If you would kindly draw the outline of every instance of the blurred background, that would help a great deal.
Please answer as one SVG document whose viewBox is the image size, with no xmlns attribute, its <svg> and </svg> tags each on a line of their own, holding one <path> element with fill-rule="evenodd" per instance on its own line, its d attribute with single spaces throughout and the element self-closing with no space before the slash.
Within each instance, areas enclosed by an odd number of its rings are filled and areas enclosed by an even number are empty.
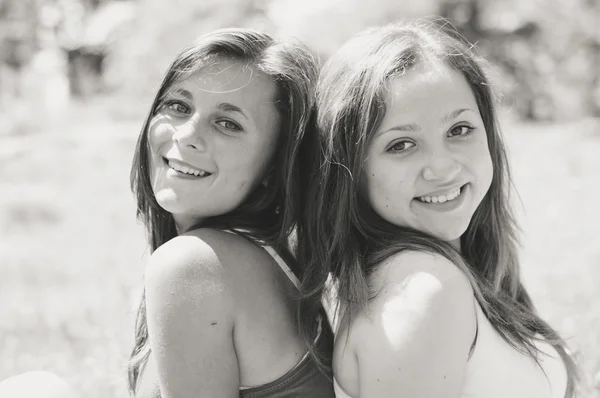
<svg viewBox="0 0 600 398">
<path fill-rule="evenodd" d="M 490 74 L 501 105 L 501 121 L 508 143 L 516 189 L 515 204 L 523 230 L 523 276 L 541 314 L 565 337 L 581 364 L 583 377 L 579 397 L 600 398 L 600 93 L 600 0 L 282 0 L 0 0 L 0 379 L 36 368 L 53 371 L 72 384 L 81 397 L 127 397 L 126 363 L 133 339 L 133 320 L 142 282 L 143 261 L 147 253 L 142 226 L 135 220 L 135 205 L 127 183 L 135 140 L 163 73 L 178 51 L 202 33 L 220 27 L 238 26 L 260 28 L 275 34 L 295 35 L 312 47 L 324 61 L 346 38 L 367 27 L 407 18 L 442 16 L 451 20 L 491 63 Z"/>
</svg>

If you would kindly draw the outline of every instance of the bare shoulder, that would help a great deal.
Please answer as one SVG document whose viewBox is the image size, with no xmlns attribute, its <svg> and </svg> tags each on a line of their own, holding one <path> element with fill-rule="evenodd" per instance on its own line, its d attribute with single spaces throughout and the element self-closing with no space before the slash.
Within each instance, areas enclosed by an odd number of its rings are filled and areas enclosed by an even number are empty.
<svg viewBox="0 0 600 398">
<path fill-rule="evenodd" d="M 239 381 L 239 370 L 233 337 L 240 300 L 237 287 L 241 282 L 241 269 L 256 256 L 253 251 L 260 249 L 244 238 L 220 231 L 204 229 L 191 232 L 177 237 L 164 244 L 153 253 L 146 268 L 145 279 L 146 305 L 149 340 L 161 384 L 161 393 L 166 396 L 193 396 L 201 389 L 236 392 Z"/>
<path fill-rule="evenodd" d="M 473 291 L 466 275 L 453 263 L 440 255 L 413 251 L 406 251 L 395 255 L 382 262 L 370 278 L 370 284 L 376 293 L 363 310 L 354 320 L 348 329 L 348 343 L 357 359 L 361 391 L 376 391 L 381 393 L 399 388 L 414 392 L 447 387 L 451 390 L 460 386 L 471 343 L 475 335 L 476 323 Z M 379 379 L 382 383 L 370 383 Z"/>
<path fill-rule="evenodd" d="M 145 287 L 148 309 L 149 322 L 154 316 L 162 325 L 166 322 L 188 323 L 190 319 L 196 319 L 198 315 L 206 316 L 208 311 L 219 314 L 220 321 L 225 324 L 233 324 L 234 298 L 232 294 L 231 277 L 227 269 L 227 261 L 218 255 L 221 250 L 219 240 L 211 237 L 215 234 L 194 233 L 177 236 L 159 247 L 150 257 L 145 270 Z M 185 312 L 177 309 L 187 308 Z M 203 235 L 209 236 L 207 240 Z"/>
<path fill-rule="evenodd" d="M 433 253 L 416 251 L 404 251 L 389 258 L 380 264 L 370 278 L 370 283 L 374 290 L 385 293 L 386 289 L 401 284 L 407 287 L 418 285 L 436 295 L 427 297 L 436 297 L 440 294 L 447 294 L 452 292 L 473 294 L 468 278 L 456 264 L 441 255 Z"/>
<path fill-rule="evenodd" d="M 208 281 L 216 279 L 225 284 L 235 284 L 236 279 L 242 276 L 247 264 L 261 262 L 265 255 L 261 249 L 243 237 L 222 231 L 210 229 L 198 229 L 172 239 L 158 248 L 152 255 L 146 269 L 146 282 L 168 280 L 184 282 L 188 284 L 201 281 Z"/>
<path fill-rule="evenodd" d="M 412 251 L 405 251 L 392 256 L 378 266 L 370 277 L 369 284 L 374 294 L 367 306 L 357 319 L 358 323 L 352 329 L 359 329 L 361 325 L 369 325 L 385 316 L 391 312 L 409 322 L 416 321 L 431 314 L 436 315 L 431 321 L 439 322 L 441 327 L 444 321 L 452 321 L 442 314 L 464 315 L 465 319 L 474 316 L 473 291 L 467 276 L 452 262 L 443 256 L 431 253 Z"/>
<path fill-rule="evenodd" d="M 151 256 L 145 272 L 145 283 L 147 295 L 154 291 L 158 299 L 170 300 L 171 302 L 189 300 L 199 303 L 198 298 L 213 297 L 215 302 L 209 305 L 216 305 L 220 312 L 235 316 L 247 310 L 252 303 L 274 292 L 276 287 L 274 280 L 280 280 L 279 269 L 273 259 L 264 249 L 240 235 L 212 229 L 199 229 L 176 237 L 159 247 Z M 175 291 L 179 293 L 175 296 L 171 293 Z"/>
</svg>

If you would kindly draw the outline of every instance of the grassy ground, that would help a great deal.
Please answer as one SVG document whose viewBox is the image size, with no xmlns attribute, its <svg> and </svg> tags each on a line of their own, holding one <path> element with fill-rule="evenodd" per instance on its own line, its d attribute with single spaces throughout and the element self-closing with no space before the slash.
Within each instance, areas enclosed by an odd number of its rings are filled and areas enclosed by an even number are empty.
<svg viewBox="0 0 600 398">
<path fill-rule="evenodd" d="M 31 369 L 46 369 L 63 376 L 84 398 L 126 397 L 125 364 L 132 340 L 133 315 L 141 280 L 145 247 L 142 230 L 134 216 L 134 204 L 128 186 L 129 165 L 140 121 L 111 121 L 101 114 L 78 114 L 67 124 L 57 124 L 19 134 L 0 134 L 0 303 L 0 379 Z M 581 397 L 600 397 L 600 257 L 599 207 L 600 143 L 598 124 L 581 122 L 565 125 L 530 125 L 508 124 L 506 128 L 516 185 L 521 195 L 522 206 L 519 211 L 525 234 L 523 254 L 525 280 L 542 314 L 566 337 L 581 360 L 586 381 L 581 390 Z"/>
</svg>

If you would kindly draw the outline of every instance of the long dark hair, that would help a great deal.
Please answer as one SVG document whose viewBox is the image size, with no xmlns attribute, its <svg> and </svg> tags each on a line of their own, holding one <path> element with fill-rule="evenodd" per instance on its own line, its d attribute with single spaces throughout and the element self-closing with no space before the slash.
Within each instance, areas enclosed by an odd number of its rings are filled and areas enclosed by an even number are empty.
<svg viewBox="0 0 600 398">
<path fill-rule="evenodd" d="M 287 247 L 287 238 L 294 227 L 298 214 L 300 195 L 300 172 L 303 168 L 299 154 L 313 104 L 314 86 L 318 72 L 316 59 L 305 46 L 294 40 L 277 41 L 267 34 L 248 29 L 222 29 L 203 36 L 177 56 L 166 73 L 153 102 L 138 139 L 132 165 L 130 178 L 132 190 L 137 200 L 137 215 L 144 222 L 151 252 L 178 234 L 172 215 L 159 206 L 153 192 L 150 177 L 150 160 L 148 140 L 148 128 L 166 92 L 174 85 L 217 59 L 227 59 L 248 63 L 273 79 L 277 88 L 276 108 L 281 120 L 277 147 L 264 178 L 269 184 L 259 184 L 248 196 L 240 206 L 229 213 L 213 217 L 202 222 L 202 227 L 216 227 L 233 230 L 257 242 L 271 245 L 284 251 Z M 135 395 L 141 372 L 150 354 L 146 317 L 145 298 L 143 294 L 137 314 L 135 344 L 132 351 L 128 369 L 130 393 Z"/>
<path fill-rule="evenodd" d="M 416 250 L 436 253 L 447 258 L 458 266 L 470 280 L 477 301 L 497 332 L 513 347 L 535 358 L 539 352 L 533 340 L 543 340 L 553 344 L 568 368 L 568 397 L 572 396 L 576 374 L 576 367 L 563 342 L 555 331 L 537 315 L 528 294 L 520 280 L 517 227 L 510 205 L 509 197 L 511 182 L 505 147 L 496 119 L 493 95 L 481 65 L 483 61 L 475 54 L 473 49 L 450 25 L 420 21 L 370 29 L 350 40 L 325 63 L 317 85 L 316 124 L 320 134 L 311 169 L 310 183 L 306 190 L 304 215 L 298 229 L 298 257 L 304 265 L 303 298 L 299 311 L 301 319 L 312 320 L 329 288 L 328 277 L 333 277 L 344 322 L 350 322 L 375 294 L 369 290 L 368 279 L 376 267 L 387 258 L 404 250 Z M 421 64 L 435 64 L 440 62 L 461 73 L 471 88 L 484 124 L 493 165 L 493 179 L 489 190 L 476 210 L 466 231 L 461 238 L 462 253 L 457 252 L 450 244 L 410 228 L 402 228 L 385 221 L 373 211 L 364 194 L 364 162 L 367 148 L 385 113 L 384 91 L 388 80 Z M 310 345 L 309 332 L 313 326 L 306 322 L 301 324 L 306 340 Z M 312 345 L 311 350 L 318 361 L 324 358 Z"/>
</svg>

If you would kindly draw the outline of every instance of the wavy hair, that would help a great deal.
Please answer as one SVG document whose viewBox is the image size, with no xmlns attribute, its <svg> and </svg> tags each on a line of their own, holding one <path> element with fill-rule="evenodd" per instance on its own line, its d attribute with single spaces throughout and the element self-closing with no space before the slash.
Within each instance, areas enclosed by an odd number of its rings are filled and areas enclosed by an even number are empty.
<svg viewBox="0 0 600 398">
<path fill-rule="evenodd" d="M 137 216 L 144 223 L 151 252 L 178 234 L 172 215 L 160 207 L 153 193 L 150 176 L 150 157 L 148 139 L 148 131 L 150 123 L 160 106 L 163 97 L 173 85 L 195 73 L 217 60 L 224 59 L 238 61 L 249 65 L 273 79 L 277 89 L 275 106 L 280 116 L 280 125 L 277 146 L 264 178 L 269 184 L 259 184 L 237 208 L 229 213 L 209 218 L 194 227 L 215 227 L 233 230 L 256 242 L 268 244 L 287 251 L 287 239 L 294 227 L 300 203 L 300 172 L 304 167 L 301 163 L 303 156 L 299 155 L 313 105 L 314 87 L 318 72 L 317 60 L 304 45 L 292 39 L 277 41 L 268 34 L 248 29 L 221 29 L 203 36 L 177 56 L 168 69 L 159 87 L 138 139 L 132 164 L 130 178 L 131 188 L 137 201 Z M 137 314 L 135 330 L 135 341 L 128 367 L 130 394 L 135 395 L 141 374 L 150 354 L 146 316 L 145 295 L 143 294 Z"/>
<path fill-rule="evenodd" d="M 510 206 L 511 182 L 505 147 L 495 114 L 494 98 L 482 67 L 483 63 L 463 37 L 447 23 L 419 21 L 370 29 L 349 40 L 323 66 L 316 92 L 316 126 L 319 132 L 318 148 L 312 158 L 310 183 L 306 190 L 303 218 L 298 228 L 298 258 L 304 266 L 303 297 L 299 310 L 300 319 L 312 320 L 318 311 L 322 299 L 328 292 L 330 275 L 336 284 L 338 302 L 344 322 L 350 322 L 373 296 L 368 284 L 369 276 L 382 261 L 403 250 L 416 250 L 436 253 L 445 257 L 458 266 L 470 280 L 477 301 L 497 332 L 514 348 L 535 358 L 540 353 L 533 341 L 545 340 L 554 346 L 568 367 L 568 397 L 572 396 L 577 373 L 575 365 L 559 335 L 537 315 L 527 292 L 521 282 L 518 255 L 518 228 Z M 484 124 L 493 165 L 493 178 L 489 190 L 476 210 L 466 231 L 461 237 L 462 252 L 458 253 L 450 244 L 413 229 L 395 226 L 384 220 L 373 211 L 365 195 L 364 163 L 367 147 L 387 112 L 384 97 L 388 80 L 420 65 L 440 65 L 440 62 L 463 75 L 472 91 Z M 323 354 L 310 344 L 309 332 L 313 327 L 310 322 L 301 324 L 306 341 L 317 360 L 323 360 Z"/>
</svg>

